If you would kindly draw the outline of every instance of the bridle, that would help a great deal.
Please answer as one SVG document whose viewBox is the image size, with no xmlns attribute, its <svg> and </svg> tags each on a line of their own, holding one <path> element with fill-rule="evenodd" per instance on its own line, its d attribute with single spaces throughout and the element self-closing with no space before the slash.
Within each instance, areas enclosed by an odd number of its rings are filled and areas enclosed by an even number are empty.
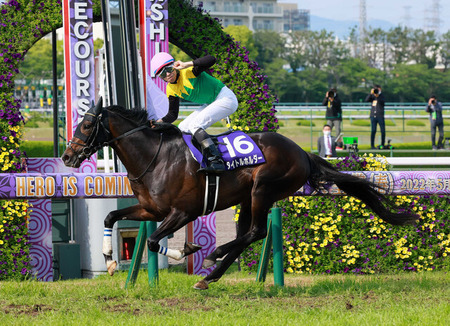
<svg viewBox="0 0 450 326">
<path fill-rule="evenodd" d="M 101 148 L 105 146 L 109 146 L 111 141 L 104 142 L 94 146 L 94 142 L 99 132 L 101 126 L 103 131 L 105 131 L 108 136 L 112 133 L 108 130 L 105 126 L 102 120 L 102 114 L 96 115 L 86 111 L 85 115 L 89 115 L 94 117 L 94 124 L 92 133 L 88 136 L 84 135 L 77 127 L 73 138 L 77 138 L 84 142 L 84 144 L 72 141 L 71 139 L 68 143 L 68 146 L 79 159 L 83 159 L 83 156 L 89 160 L 92 155 Z M 80 151 L 77 152 L 71 145 L 74 144 L 82 147 Z"/>
<path fill-rule="evenodd" d="M 113 143 L 132 134 L 145 129 L 152 129 L 149 125 L 145 124 L 128 131 L 112 139 L 107 140 L 96 145 L 93 144 L 99 133 L 100 127 L 108 139 L 111 137 L 111 133 L 105 125 L 104 120 L 108 118 L 107 114 L 103 115 L 103 113 L 96 115 L 86 111 L 85 115 L 89 115 L 94 117 L 94 124 L 92 133 L 88 136 L 84 135 L 77 127 L 74 136 L 84 142 L 84 144 L 76 142 L 71 140 L 68 142 L 68 146 L 79 159 L 83 159 L 83 155 L 88 161 L 92 155 L 100 149 L 104 147 L 109 146 Z M 133 182 L 138 182 L 148 171 L 151 166 L 156 160 L 161 150 L 163 137 L 163 133 L 161 131 L 158 149 L 156 153 L 144 171 L 136 178 L 130 178 L 128 173 L 128 179 Z M 82 147 L 80 151 L 75 151 L 71 144 L 74 144 Z"/>
</svg>

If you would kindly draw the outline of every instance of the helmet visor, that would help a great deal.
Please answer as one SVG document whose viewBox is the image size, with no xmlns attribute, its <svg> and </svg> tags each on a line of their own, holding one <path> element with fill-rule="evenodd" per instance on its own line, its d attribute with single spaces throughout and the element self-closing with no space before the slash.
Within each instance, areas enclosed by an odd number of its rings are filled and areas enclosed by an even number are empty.
<svg viewBox="0 0 450 326">
<path fill-rule="evenodd" d="M 163 79 L 167 77 L 167 75 L 168 75 L 173 72 L 174 68 L 173 65 L 169 65 L 169 66 L 164 67 L 157 76 Z"/>
</svg>

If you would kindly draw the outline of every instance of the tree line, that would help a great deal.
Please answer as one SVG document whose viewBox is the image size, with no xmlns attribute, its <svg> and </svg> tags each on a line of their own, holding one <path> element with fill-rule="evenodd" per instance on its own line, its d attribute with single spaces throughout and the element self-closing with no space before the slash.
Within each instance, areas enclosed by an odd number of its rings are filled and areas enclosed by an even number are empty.
<svg viewBox="0 0 450 326">
<path fill-rule="evenodd" d="M 356 28 L 350 30 L 346 40 L 340 40 L 331 31 L 295 31 L 285 34 L 281 34 L 271 31 L 258 31 L 253 33 L 245 26 L 229 26 L 224 30 L 249 50 L 249 57 L 260 65 L 267 76 L 267 83 L 276 94 L 280 102 L 321 102 L 327 90 L 336 87 L 342 100 L 346 102 L 361 102 L 375 83 L 381 85 L 388 102 L 426 102 L 431 94 L 435 94 L 442 102 L 450 102 L 450 31 L 437 37 L 433 31 L 426 31 L 401 27 L 392 28 L 387 31 L 378 28 L 369 29 L 361 42 L 358 38 Z M 50 79 L 52 74 L 51 66 L 51 42 L 43 38 L 28 52 L 22 65 L 18 77 L 35 82 L 41 79 Z M 63 53 L 62 42 L 58 41 L 58 77 L 63 75 Z M 187 60 L 187 56 L 173 45 L 170 52 L 178 59 Z M 96 50 L 102 46 L 102 40 L 94 40 Z"/>
<path fill-rule="evenodd" d="M 224 29 L 249 50 L 249 56 L 263 67 L 270 87 L 274 90 L 281 102 L 321 102 L 327 90 L 336 87 L 342 100 L 349 102 L 358 102 L 363 100 L 375 83 L 382 86 L 387 102 L 425 102 L 433 93 L 442 101 L 450 101 L 450 31 L 438 37 L 433 31 L 426 31 L 401 27 L 392 28 L 387 31 L 378 28 L 366 30 L 366 34 L 360 41 L 355 28 L 350 31 L 346 40 L 340 40 L 331 31 L 296 31 L 285 34 L 280 34 L 270 31 L 258 31 L 253 33 L 244 26 L 231 26 Z"/>
</svg>

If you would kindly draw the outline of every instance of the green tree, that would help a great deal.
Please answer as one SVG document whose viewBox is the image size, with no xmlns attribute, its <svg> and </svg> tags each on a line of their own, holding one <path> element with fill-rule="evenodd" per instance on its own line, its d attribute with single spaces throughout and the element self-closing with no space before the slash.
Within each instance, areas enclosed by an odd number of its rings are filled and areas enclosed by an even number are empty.
<svg viewBox="0 0 450 326">
<path fill-rule="evenodd" d="M 411 30 L 405 27 L 399 26 L 389 30 L 387 34 L 387 40 L 390 46 L 390 51 L 392 58 L 394 64 L 406 63 L 409 59 L 409 50 Z"/>
<path fill-rule="evenodd" d="M 310 65 L 318 69 L 320 69 L 329 64 L 330 57 L 331 51 L 335 46 L 335 38 L 333 32 L 327 32 L 325 29 L 320 31 L 309 31 L 306 45 L 307 51 L 307 60 Z"/>
<path fill-rule="evenodd" d="M 446 33 L 441 35 L 440 40 L 440 46 L 439 53 L 441 58 L 441 62 L 444 66 L 444 71 L 447 71 L 449 67 L 450 63 L 450 30 Z"/>
<path fill-rule="evenodd" d="M 41 79 L 51 79 L 53 75 L 52 66 L 52 45 L 50 40 L 43 38 L 34 44 L 26 54 L 24 60 L 19 67 L 19 78 L 25 79 L 29 81 L 37 81 Z M 57 74 L 60 78 L 64 70 L 63 51 L 63 46 L 62 41 L 57 41 Z"/>
<path fill-rule="evenodd" d="M 277 96 L 279 100 L 285 102 L 289 102 L 293 101 L 291 95 L 291 90 L 294 89 L 293 93 L 298 92 L 299 86 L 299 81 L 294 78 L 290 78 L 295 74 L 290 73 L 285 69 L 283 69 L 283 65 L 287 62 L 285 60 L 278 57 L 279 58 L 273 58 L 271 62 L 266 63 L 264 70 L 264 72 L 267 76 L 268 85 L 273 89 Z"/>
<path fill-rule="evenodd" d="M 98 38 L 94 40 L 94 53 L 98 53 L 96 52 L 103 47 L 104 43 L 105 42 L 101 39 Z"/>
<path fill-rule="evenodd" d="M 310 31 L 293 31 L 288 34 L 288 44 L 286 50 L 282 55 L 282 56 L 289 64 L 294 74 L 306 67 L 308 64 L 308 53 L 307 44 L 309 40 L 309 35 Z"/>
<path fill-rule="evenodd" d="M 170 43 L 169 46 L 169 50 L 170 54 L 175 58 L 175 60 L 185 61 L 184 62 L 193 60 L 192 59 L 192 58 L 177 46 L 173 44 Z"/>
<path fill-rule="evenodd" d="M 432 78 L 437 76 L 433 75 L 427 65 L 423 64 L 415 64 L 411 65 L 405 64 L 400 64 L 395 66 L 392 72 L 392 77 L 388 85 L 389 92 L 392 96 L 391 100 L 403 102 L 425 102 L 434 90 L 435 86 L 435 83 Z"/>
<path fill-rule="evenodd" d="M 388 45 L 387 40 L 387 33 L 379 27 L 374 29 L 370 28 L 366 33 L 364 41 L 364 48 L 365 46 L 364 54 L 368 64 L 370 67 L 379 68 L 386 70 L 387 66 Z"/>
<path fill-rule="evenodd" d="M 436 38 L 434 31 L 428 31 L 426 32 L 419 29 L 413 30 L 410 46 L 411 44 L 411 59 L 415 60 L 419 64 L 424 64 L 428 66 L 428 68 L 434 68 L 436 65 L 439 43 Z"/>
<path fill-rule="evenodd" d="M 262 30 L 254 33 L 253 36 L 255 46 L 258 54 L 256 60 L 261 67 L 266 68 L 268 64 L 270 64 L 280 58 L 286 50 L 286 39 L 281 35 L 273 31 Z"/>
<path fill-rule="evenodd" d="M 327 78 L 327 74 L 325 71 L 318 69 L 314 67 L 309 67 L 299 73 L 299 78 L 301 82 L 300 87 L 301 92 L 297 91 L 302 95 L 301 97 L 302 101 L 307 102 L 321 102 L 326 91 L 328 86 Z"/>
<path fill-rule="evenodd" d="M 341 63 L 346 59 L 350 58 L 350 51 L 342 41 L 336 40 L 333 44 L 329 50 L 329 56 L 328 63 L 325 69 L 328 73 L 328 88 L 330 88 L 339 85 L 341 82 L 341 77 L 343 74 L 342 66 Z"/>
<path fill-rule="evenodd" d="M 383 74 L 380 70 L 368 66 L 367 62 L 362 59 L 356 58 L 349 58 L 342 61 L 340 65 L 340 83 L 336 85 L 340 94 L 342 101 L 355 102 L 363 101 L 368 92 L 374 83 L 383 84 Z"/>
<path fill-rule="evenodd" d="M 258 55 L 258 51 L 254 41 L 253 34 L 246 25 L 241 25 L 238 26 L 234 25 L 230 25 L 224 29 L 224 33 L 225 32 L 230 35 L 238 42 L 249 51 L 248 55 L 251 60 L 255 60 Z"/>
</svg>

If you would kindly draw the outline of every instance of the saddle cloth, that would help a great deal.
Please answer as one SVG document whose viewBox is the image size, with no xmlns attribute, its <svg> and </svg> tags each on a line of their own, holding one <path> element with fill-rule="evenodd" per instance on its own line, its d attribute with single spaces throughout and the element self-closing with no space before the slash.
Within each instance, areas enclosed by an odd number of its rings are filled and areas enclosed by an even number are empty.
<svg viewBox="0 0 450 326">
<path fill-rule="evenodd" d="M 236 131 L 234 132 L 228 133 L 211 137 L 216 144 L 218 144 L 218 148 L 222 155 L 227 170 L 233 170 L 239 167 L 257 165 L 265 162 L 264 156 L 259 148 L 253 140 L 248 135 L 241 131 Z M 183 133 L 183 137 L 193 156 L 200 164 L 202 168 L 206 167 L 201 150 L 192 143 L 193 138 L 191 134 Z M 196 141 L 194 142 L 198 145 Z"/>
</svg>

